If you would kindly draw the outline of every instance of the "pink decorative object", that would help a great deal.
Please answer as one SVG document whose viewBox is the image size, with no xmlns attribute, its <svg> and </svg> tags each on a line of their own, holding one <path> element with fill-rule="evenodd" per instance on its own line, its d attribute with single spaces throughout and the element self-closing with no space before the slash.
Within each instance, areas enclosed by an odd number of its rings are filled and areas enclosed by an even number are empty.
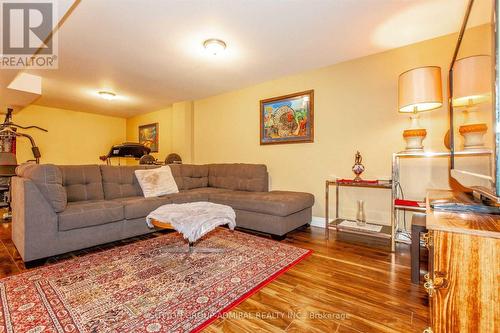
<svg viewBox="0 0 500 333">
<path fill-rule="evenodd" d="M 362 180 L 360 176 L 360 175 L 364 172 L 365 168 L 362 163 L 362 157 L 359 151 L 358 150 L 355 156 L 355 163 L 352 168 L 352 170 L 356 176 L 354 179 L 354 181 L 360 181 Z"/>
</svg>

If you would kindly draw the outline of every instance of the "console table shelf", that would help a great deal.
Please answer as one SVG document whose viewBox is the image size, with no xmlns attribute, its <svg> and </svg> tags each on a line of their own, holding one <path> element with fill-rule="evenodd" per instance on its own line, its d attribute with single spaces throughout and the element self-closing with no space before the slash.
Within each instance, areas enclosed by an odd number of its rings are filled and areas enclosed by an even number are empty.
<svg viewBox="0 0 500 333">
<path fill-rule="evenodd" d="M 329 228 L 337 230 L 343 232 L 361 235 L 367 235 L 383 239 L 391 239 L 391 233 L 390 226 L 386 225 L 380 225 L 383 229 L 379 232 L 375 232 L 362 230 L 358 230 L 353 228 L 346 228 L 338 225 L 342 222 L 349 219 L 338 218 L 330 222 Z M 367 224 L 378 225 L 380 224 L 371 222 L 367 222 Z"/>
<path fill-rule="evenodd" d="M 348 187 L 354 187 L 375 188 L 381 188 L 390 189 L 392 186 L 392 182 L 389 180 L 378 180 L 377 182 L 365 181 L 356 181 L 334 180 L 327 180 L 331 184 L 329 185 Z"/>
<path fill-rule="evenodd" d="M 390 241 L 391 251 L 394 251 L 395 247 L 394 240 L 394 230 L 393 221 L 391 218 L 391 225 L 382 225 L 382 228 L 380 232 L 369 231 L 352 228 L 347 228 L 339 226 L 339 223 L 345 220 L 351 220 L 349 219 L 339 218 L 339 187 L 346 187 L 368 188 L 377 189 L 383 189 L 392 190 L 393 186 L 391 180 L 363 181 L 337 179 L 335 180 L 326 180 L 325 189 L 325 236 L 327 240 L 329 237 L 329 230 L 333 229 L 339 232 L 362 236 L 367 236 Z M 330 186 L 335 186 L 336 196 L 336 214 L 336 218 L 331 223 L 329 220 L 329 190 Z M 366 222 L 370 224 L 378 224 L 376 223 L 372 223 Z"/>
<path fill-rule="evenodd" d="M 417 206 L 399 205 L 395 204 L 394 207 L 394 209 L 399 210 L 405 210 L 409 211 L 420 212 L 425 213 L 426 209 L 425 207 Z"/>
</svg>

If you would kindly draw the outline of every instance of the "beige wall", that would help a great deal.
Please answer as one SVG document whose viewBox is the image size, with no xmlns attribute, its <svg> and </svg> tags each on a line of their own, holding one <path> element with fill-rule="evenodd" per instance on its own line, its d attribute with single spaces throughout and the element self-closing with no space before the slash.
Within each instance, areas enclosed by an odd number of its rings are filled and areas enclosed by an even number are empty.
<svg viewBox="0 0 500 333">
<path fill-rule="evenodd" d="M 126 120 L 126 133 L 127 141 L 134 142 L 138 142 L 138 126 L 154 123 L 159 123 L 159 153 L 151 153 L 156 159 L 164 160 L 167 154 L 171 152 L 172 146 L 172 138 L 171 134 L 172 130 L 172 115 L 173 111 L 172 106 L 164 109 L 136 116 Z M 133 161 L 128 161 L 132 163 L 137 163 Z"/>
<path fill-rule="evenodd" d="M 397 112 L 397 83 L 399 74 L 411 68 L 429 65 L 441 65 L 445 104 L 447 99 L 446 92 L 448 68 L 457 37 L 450 35 L 323 68 L 266 82 L 239 90 L 191 102 L 175 103 L 172 107 L 127 119 L 127 140 L 137 141 L 137 129 L 139 125 L 155 122 L 160 122 L 160 153 L 156 156 L 162 160 L 170 152 L 180 153 L 185 162 L 204 163 L 236 162 L 265 163 L 269 168 L 272 189 L 304 191 L 313 193 L 316 198 L 313 215 L 324 216 L 324 183 L 326 179 L 337 177 L 352 177 L 351 167 L 357 150 L 362 153 L 366 170 L 364 178 L 391 178 L 391 154 L 404 149 L 402 131 L 409 126 L 409 116 Z M 259 146 L 259 100 L 309 89 L 315 89 L 315 143 Z M 401 180 L 406 197 L 412 199 L 423 199 L 427 188 L 448 188 L 448 160 L 444 158 L 435 160 L 423 159 L 402 161 Z M 390 191 L 346 189 L 341 194 L 341 216 L 354 217 L 357 199 L 365 199 L 368 219 L 388 224 L 390 217 Z M 448 127 L 447 106 L 422 114 L 420 123 L 429 131 L 424 143 L 427 151 L 445 151 L 443 140 Z M 469 38 L 465 43 L 466 51 L 471 54 L 485 53 L 489 45 L 479 43 L 479 39 Z M 486 36 L 484 26 L 473 30 Z M 482 120 L 488 121 L 485 111 L 481 116 Z M 481 50 L 478 45 L 486 46 Z"/>
<path fill-rule="evenodd" d="M 179 103 L 174 103 L 171 107 L 156 111 L 140 115 L 127 119 L 126 125 L 127 129 L 127 141 L 138 142 L 138 127 L 142 125 L 153 123 L 159 123 L 159 153 L 152 153 L 159 161 L 164 161 L 168 154 L 175 152 L 179 154 L 185 163 L 192 163 L 193 159 L 193 102 L 181 102 Z M 135 164 L 138 162 L 130 160 L 129 164 Z"/>
<path fill-rule="evenodd" d="M 178 153 L 182 158 L 184 163 L 192 163 L 194 151 L 193 132 L 194 121 L 193 120 L 193 102 L 173 103 L 173 126 L 171 135 L 172 137 L 172 152 Z"/>
<path fill-rule="evenodd" d="M 32 135 L 42 154 L 41 163 L 68 164 L 95 164 L 100 163 L 99 156 L 107 154 L 111 146 L 125 141 L 126 133 L 126 119 L 69 110 L 45 107 L 36 105 L 32 105 L 13 115 L 13 122 L 24 126 L 35 125 L 47 129 L 47 133 L 36 130 L 27 130 L 22 132 Z M 17 156 L 19 164 L 33 158 L 29 141 L 23 138 L 17 138 Z"/>
<path fill-rule="evenodd" d="M 312 192 L 316 198 L 313 215 L 324 216 L 324 185 L 326 179 L 336 177 L 353 177 L 351 170 L 356 150 L 361 151 L 366 169 L 364 178 L 391 178 L 391 153 L 405 149 L 402 132 L 409 124 L 409 116 L 397 113 L 397 84 L 399 74 L 411 68 L 435 64 L 442 68 L 443 87 L 446 93 L 447 73 L 457 36 L 451 35 L 396 49 L 300 74 L 282 78 L 194 102 L 194 159 L 196 163 L 233 162 L 265 163 L 270 171 L 272 188 Z M 315 143 L 259 146 L 259 100 L 311 89 L 315 90 Z M 448 188 L 448 169 L 447 158 L 435 161 L 421 160 L 404 161 L 402 182 L 408 198 L 423 199 L 426 188 Z M 390 191 L 346 189 L 341 197 L 343 204 L 341 210 L 342 215 L 353 217 L 355 213 L 356 199 L 365 199 L 368 219 L 388 224 L 390 217 Z M 445 150 L 443 139 L 448 127 L 448 115 L 445 107 L 422 114 L 421 123 L 429 131 L 424 143 L 426 150 L 437 151 Z"/>
</svg>

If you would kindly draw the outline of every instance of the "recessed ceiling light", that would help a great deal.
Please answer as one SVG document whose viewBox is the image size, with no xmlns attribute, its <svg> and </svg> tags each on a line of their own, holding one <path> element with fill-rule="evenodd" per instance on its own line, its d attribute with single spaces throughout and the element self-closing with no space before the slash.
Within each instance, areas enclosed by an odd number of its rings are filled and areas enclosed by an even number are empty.
<svg viewBox="0 0 500 333">
<path fill-rule="evenodd" d="M 112 100 L 116 98 L 116 94 L 112 92 L 106 91 L 99 91 L 98 93 L 101 98 L 108 100 Z"/>
<path fill-rule="evenodd" d="M 204 41 L 203 45 L 207 52 L 213 55 L 217 55 L 218 54 L 226 49 L 226 43 L 223 41 L 219 39 L 209 39 L 205 41 Z"/>
</svg>

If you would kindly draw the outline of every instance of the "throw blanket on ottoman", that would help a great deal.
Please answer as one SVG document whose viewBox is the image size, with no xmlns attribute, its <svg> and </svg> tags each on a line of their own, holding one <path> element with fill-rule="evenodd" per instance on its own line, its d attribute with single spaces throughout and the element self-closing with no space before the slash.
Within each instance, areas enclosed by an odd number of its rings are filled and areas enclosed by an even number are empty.
<svg viewBox="0 0 500 333">
<path fill-rule="evenodd" d="M 234 211 L 231 207 L 224 205 L 207 202 L 192 202 L 194 203 L 174 204 L 168 204 L 160 207 L 149 214 L 146 218 L 146 222 L 150 228 L 153 228 L 152 220 L 156 220 L 169 223 L 191 243 L 195 242 L 207 233 L 213 230 L 218 226 L 227 224 L 232 231 L 236 225 L 235 220 L 236 216 Z"/>
</svg>

